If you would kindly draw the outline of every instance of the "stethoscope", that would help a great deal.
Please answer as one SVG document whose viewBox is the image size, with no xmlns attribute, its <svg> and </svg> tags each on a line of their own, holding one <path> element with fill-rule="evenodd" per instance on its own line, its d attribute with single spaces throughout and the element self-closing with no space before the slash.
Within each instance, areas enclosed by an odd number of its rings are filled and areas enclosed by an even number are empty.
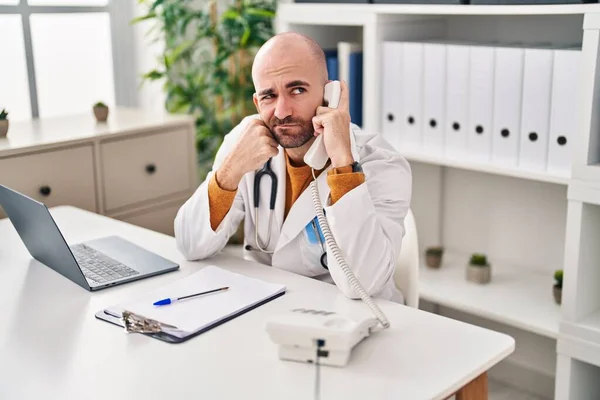
<svg viewBox="0 0 600 400">
<path fill-rule="evenodd" d="M 272 220 L 274 212 L 277 192 L 278 181 L 277 177 L 271 167 L 271 159 L 269 159 L 261 169 L 255 173 L 255 177 L 253 189 L 255 224 L 255 241 L 257 246 L 257 250 L 267 254 L 272 254 L 275 252 L 267 250 L 269 242 L 270 244 Z M 259 220 L 258 215 L 260 192 L 260 181 L 265 176 L 269 176 L 271 179 L 271 188 L 269 210 L 269 218 L 267 234 L 267 239 L 264 245 L 258 234 L 259 228 Z M 322 250 L 322 254 L 320 257 L 320 263 L 327 270 L 327 254 L 326 249 L 318 228 L 314 219 L 311 222 L 315 235 L 319 242 Z M 254 250 L 251 246 L 247 245 L 246 250 Z"/>
</svg>

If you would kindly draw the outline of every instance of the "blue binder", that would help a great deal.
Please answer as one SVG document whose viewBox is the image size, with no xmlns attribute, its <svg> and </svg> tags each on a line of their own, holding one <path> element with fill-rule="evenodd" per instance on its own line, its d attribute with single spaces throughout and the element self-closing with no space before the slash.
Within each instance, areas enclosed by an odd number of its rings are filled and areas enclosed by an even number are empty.
<svg viewBox="0 0 600 400">
<path fill-rule="evenodd" d="M 362 122 L 363 104 L 363 52 L 354 52 L 350 54 L 349 65 L 349 82 L 350 89 L 349 110 L 352 122 L 362 128 L 363 120 Z"/>
<path fill-rule="evenodd" d="M 331 49 L 327 50 L 324 50 L 325 54 L 328 73 L 329 79 L 334 80 L 339 80 L 338 61 L 338 56 L 337 49 Z"/>
</svg>

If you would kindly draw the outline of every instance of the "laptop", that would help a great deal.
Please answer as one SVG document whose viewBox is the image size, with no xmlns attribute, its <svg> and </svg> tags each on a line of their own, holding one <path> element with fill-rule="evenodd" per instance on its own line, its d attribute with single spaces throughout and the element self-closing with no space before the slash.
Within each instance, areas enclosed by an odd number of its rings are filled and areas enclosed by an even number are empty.
<svg viewBox="0 0 600 400">
<path fill-rule="evenodd" d="M 144 249 L 118 236 L 109 236 L 68 246 L 46 205 L 3 185 L 0 185 L 0 204 L 21 238 L 32 257 L 89 291 L 94 291 L 168 272 L 178 269 L 179 265 Z"/>
</svg>

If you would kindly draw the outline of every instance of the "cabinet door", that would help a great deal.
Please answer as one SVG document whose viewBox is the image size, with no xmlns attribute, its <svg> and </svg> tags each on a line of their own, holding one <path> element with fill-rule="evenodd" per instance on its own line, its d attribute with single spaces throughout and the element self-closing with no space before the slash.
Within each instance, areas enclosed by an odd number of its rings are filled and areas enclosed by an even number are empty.
<svg viewBox="0 0 600 400">
<path fill-rule="evenodd" d="M 97 213 L 94 175 L 93 152 L 91 144 L 72 148 L 0 158 L 0 183 L 12 189 L 22 193 L 51 207 L 61 205 L 70 205 Z M 5 216 L 0 209 L 0 218 Z"/>
<path fill-rule="evenodd" d="M 191 183 L 189 166 L 191 153 L 188 147 L 188 131 L 182 129 L 132 138 L 108 141 L 101 144 L 102 166 L 105 195 L 105 207 L 108 212 L 145 202 L 178 194 L 183 194 L 191 190 Z"/>
</svg>

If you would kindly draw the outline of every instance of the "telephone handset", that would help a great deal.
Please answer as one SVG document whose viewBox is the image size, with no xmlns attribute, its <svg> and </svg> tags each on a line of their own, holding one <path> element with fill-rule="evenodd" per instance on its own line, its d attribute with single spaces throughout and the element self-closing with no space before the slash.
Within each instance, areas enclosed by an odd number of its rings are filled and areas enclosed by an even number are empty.
<svg viewBox="0 0 600 400">
<path fill-rule="evenodd" d="M 328 157 L 323 140 L 323 136 L 322 134 L 317 137 L 304 157 L 304 162 L 316 170 L 321 170 L 325 165 L 329 157 Z M 341 92 L 341 85 L 339 81 L 331 81 L 325 85 L 324 92 L 324 100 L 329 108 L 337 108 L 339 104 Z"/>
<path fill-rule="evenodd" d="M 364 318 L 357 320 L 328 311 L 297 309 L 270 319 L 266 326 L 271 339 L 279 346 L 279 359 L 306 362 L 320 362 L 326 365 L 343 366 L 348 363 L 352 348 L 364 338 L 369 336 L 379 322 L 385 329 L 390 326 L 388 320 L 357 279 L 344 259 L 330 230 L 324 214 L 317 187 L 315 171 L 323 168 L 328 159 L 321 133 L 316 139 L 304 158 L 305 163 L 312 167 L 314 180 L 310 184 L 311 195 L 317 218 L 327 245 L 327 258 L 333 258 L 354 290 L 372 311 L 376 318 Z M 324 100 L 329 107 L 337 108 L 340 98 L 341 86 L 339 81 L 332 81 L 325 86 Z"/>
</svg>

